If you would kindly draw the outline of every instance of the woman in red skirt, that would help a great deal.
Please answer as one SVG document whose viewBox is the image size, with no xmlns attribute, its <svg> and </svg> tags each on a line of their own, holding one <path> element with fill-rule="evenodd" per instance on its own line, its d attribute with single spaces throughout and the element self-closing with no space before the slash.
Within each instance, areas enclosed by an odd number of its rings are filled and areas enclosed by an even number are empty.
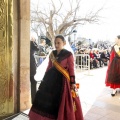
<svg viewBox="0 0 120 120">
<path fill-rule="evenodd" d="M 112 91 L 111 96 L 115 96 L 116 92 L 117 92 L 116 89 L 119 88 L 120 88 L 120 34 L 118 37 L 117 35 L 116 42 L 116 43 L 112 48 L 110 56 L 110 60 L 107 71 L 106 78 L 105 82 L 106 86 L 110 86 L 111 89 L 112 87 Z"/>
</svg>

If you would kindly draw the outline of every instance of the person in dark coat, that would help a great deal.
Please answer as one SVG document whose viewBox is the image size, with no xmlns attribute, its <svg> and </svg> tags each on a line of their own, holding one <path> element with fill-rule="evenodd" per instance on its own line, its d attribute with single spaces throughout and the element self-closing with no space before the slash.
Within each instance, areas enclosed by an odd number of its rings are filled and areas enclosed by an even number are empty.
<svg viewBox="0 0 120 120">
<path fill-rule="evenodd" d="M 46 43 L 45 39 L 41 39 L 40 42 L 41 43 L 37 46 L 39 46 L 39 50 L 38 55 L 41 56 L 46 56 L 47 54 L 46 55 L 46 51 L 45 47 Z M 43 62 L 45 58 L 40 57 L 38 60 L 38 65 L 39 65 Z"/>
<path fill-rule="evenodd" d="M 33 101 L 37 90 L 36 89 L 37 81 L 35 81 L 34 76 L 36 73 L 36 69 L 37 65 L 35 61 L 34 55 L 35 51 L 38 51 L 39 49 L 37 44 L 36 43 L 34 38 L 32 38 L 30 42 L 30 75 L 31 89 L 31 99 L 33 103 Z"/>
<path fill-rule="evenodd" d="M 100 57 L 105 66 L 107 66 L 107 62 L 109 61 L 109 56 L 108 58 L 106 50 L 102 50 L 104 51 L 102 52 Z"/>
</svg>

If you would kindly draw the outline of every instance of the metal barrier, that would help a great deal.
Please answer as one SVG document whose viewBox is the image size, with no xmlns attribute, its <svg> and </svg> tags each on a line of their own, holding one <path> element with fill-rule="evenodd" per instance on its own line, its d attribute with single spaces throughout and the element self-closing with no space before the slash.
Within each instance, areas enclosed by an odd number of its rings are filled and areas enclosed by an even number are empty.
<svg viewBox="0 0 120 120">
<path fill-rule="evenodd" d="M 88 70 L 88 75 L 90 71 L 90 56 L 87 54 L 75 54 L 75 65 L 76 69 L 81 69 L 79 70 L 84 71 Z"/>
</svg>

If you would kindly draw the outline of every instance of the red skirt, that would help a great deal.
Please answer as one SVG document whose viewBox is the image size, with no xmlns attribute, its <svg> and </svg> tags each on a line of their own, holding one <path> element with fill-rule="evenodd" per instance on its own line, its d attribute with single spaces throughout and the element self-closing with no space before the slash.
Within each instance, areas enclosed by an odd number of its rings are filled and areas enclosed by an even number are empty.
<svg viewBox="0 0 120 120">
<path fill-rule="evenodd" d="M 106 86 L 110 86 L 109 87 L 114 89 L 119 88 L 120 88 L 120 58 L 114 57 L 113 59 L 109 64 L 106 75 L 106 79 L 105 82 Z"/>
<path fill-rule="evenodd" d="M 44 116 L 40 116 L 42 115 L 36 113 L 31 110 L 30 109 L 29 116 L 29 120 L 55 120 L 57 119 L 52 119 Z"/>
<path fill-rule="evenodd" d="M 119 88 L 120 88 L 120 84 L 116 84 L 106 83 L 106 86 L 110 86 L 109 87 L 114 89 Z"/>
</svg>

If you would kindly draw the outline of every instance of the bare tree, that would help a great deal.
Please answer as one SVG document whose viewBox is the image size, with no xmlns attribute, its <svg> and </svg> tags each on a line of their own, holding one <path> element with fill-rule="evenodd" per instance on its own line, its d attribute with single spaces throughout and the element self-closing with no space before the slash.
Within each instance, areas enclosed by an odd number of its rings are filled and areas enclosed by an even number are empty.
<svg viewBox="0 0 120 120">
<path fill-rule="evenodd" d="M 40 6 L 34 6 L 34 9 L 31 10 L 31 27 L 36 33 L 39 27 L 44 34 L 45 32 L 46 37 L 52 41 L 53 43 L 54 37 L 57 34 L 63 34 L 65 36 L 70 35 L 75 27 L 78 25 L 82 24 L 83 25 L 87 23 L 98 23 L 101 17 L 100 18 L 99 14 L 103 9 L 103 5 L 102 7 L 95 11 L 92 10 L 87 12 L 84 16 L 80 15 L 80 10 L 81 0 L 73 0 L 69 0 L 68 4 L 65 6 L 69 6 L 67 8 L 63 10 L 63 2 L 61 2 L 61 0 L 57 1 L 59 2 L 59 6 L 56 6 L 55 1 L 53 3 L 53 0 L 50 0 L 50 4 L 47 4 L 47 9 L 45 8 L 42 9 L 42 8 L 43 7 L 38 4 L 40 3 L 36 4 Z M 73 6 L 73 1 L 74 1 L 74 5 Z M 34 26 L 36 25 L 37 27 Z M 33 24 L 35 25 L 32 25 Z"/>
</svg>

